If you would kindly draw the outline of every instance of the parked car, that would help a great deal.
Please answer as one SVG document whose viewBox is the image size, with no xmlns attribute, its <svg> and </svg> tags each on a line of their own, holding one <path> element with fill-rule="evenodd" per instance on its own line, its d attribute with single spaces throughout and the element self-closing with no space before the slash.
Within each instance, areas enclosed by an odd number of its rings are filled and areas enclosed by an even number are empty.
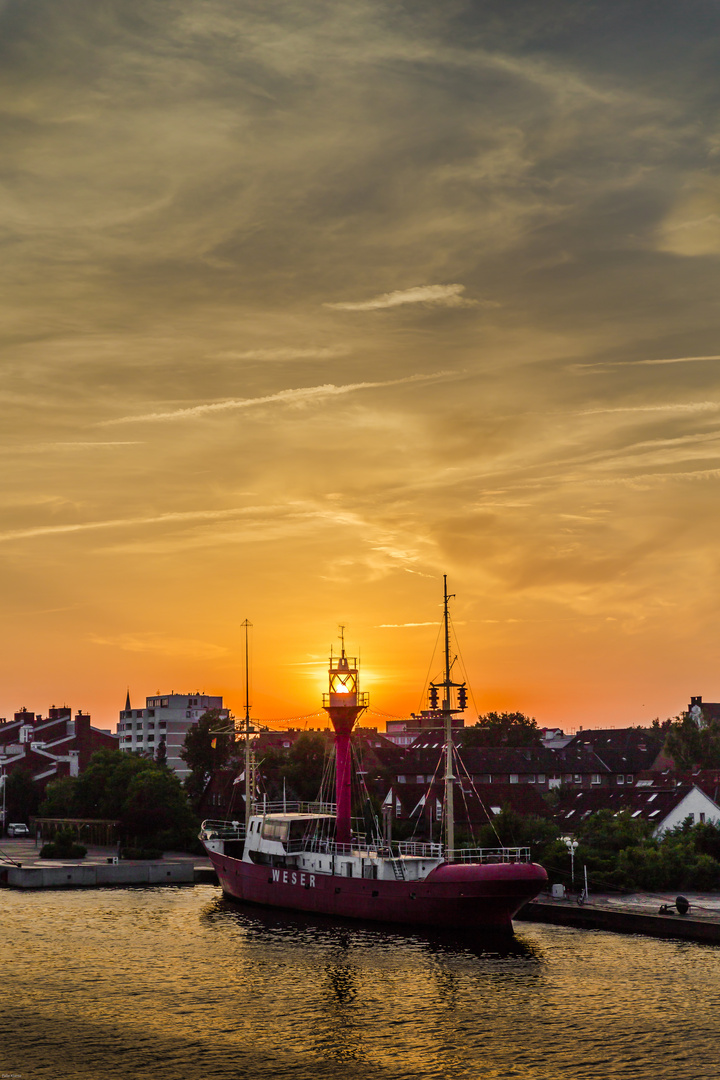
<svg viewBox="0 0 720 1080">
<path fill-rule="evenodd" d="M 30 831 L 27 825 L 23 823 L 10 823 L 8 826 L 8 836 L 11 837 L 30 836 Z"/>
</svg>

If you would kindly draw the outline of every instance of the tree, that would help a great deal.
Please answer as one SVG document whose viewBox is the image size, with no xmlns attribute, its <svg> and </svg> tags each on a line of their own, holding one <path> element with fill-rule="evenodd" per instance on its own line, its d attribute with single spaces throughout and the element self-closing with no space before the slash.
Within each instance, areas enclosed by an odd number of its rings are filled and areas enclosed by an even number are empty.
<svg viewBox="0 0 720 1080">
<path fill-rule="evenodd" d="M 158 769 L 153 760 L 144 757 L 118 750 L 104 750 L 94 753 L 87 768 L 76 780 L 75 796 L 78 814 L 83 817 L 119 820 L 122 816 L 124 803 L 132 778 L 143 771 Z"/>
<path fill-rule="evenodd" d="M 303 800 L 313 800 L 319 797 L 325 770 L 325 763 L 330 743 L 328 736 L 320 732 L 305 732 L 297 738 L 288 752 L 288 758 L 284 774 L 296 797 Z"/>
<path fill-rule="evenodd" d="M 167 766 L 167 747 L 165 738 L 162 738 L 158 744 L 155 755 L 155 760 L 158 765 L 163 766 Z"/>
<path fill-rule="evenodd" d="M 180 756 L 190 769 L 190 773 L 185 780 L 185 787 L 193 805 L 197 807 L 213 770 L 221 767 L 227 763 L 234 749 L 234 732 L 231 727 L 231 722 L 221 714 L 220 710 L 213 709 L 205 712 L 193 726 L 188 730 Z"/>
<path fill-rule="evenodd" d="M 71 777 L 62 777 L 48 784 L 45 792 L 45 796 L 39 808 L 39 813 L 42 817 L 65 818 L 78 816 L 76 796 L 77 780 Z"/>
<path fill-rule="evenodd" d="M 505 804 L 500 813 L 493 817 L 492 822 L 482 826 L 478 832 L 477 844 L 482 847 L 531 847 L 531 860 L 544 864 L 548 850 L 556 841 L 558 829 L 556 823 L 535 815 L 522 815 Z"/>
<path fill-rule="evenodd" d="M 518 712 L 490 712 L 479 717 L 476 725 L 464 729 L 459 737 L 464 748 L 476 747 L 497 747 L 504 746 L 515 747 L 542 746 L 542 741 L 536 720 Z"/>
<path fill-rule="evenodd" d="M 5 794 L 6 816 L 5 823 L 20 822 L 29 823 L 30 816 L 36 813 L 39 800 L 39 792 L 32 779 L 30 772 L 26 769 L 18 768 L 5 777 Z"/>
<path fill-rule="evenodd" d="M 690 713 L 685 713 L 671 722 L 667 728 L 665 748 L 677 766 L 682 769 L 701 768 L 720 768 L 720 723 L 715 717 L 706 722 L 701 712 L 697 719 Z"/>
<path fill-rule="evenodd" d="M 172 771 L 157 767 L 136 773 L 131 780 L 122 807 L 122 823 L 128 835 L 145 839 L 158 837 L 159 833 L 170 833 L 183 837 L 192 831 L 195 823 L 180 781 Z"/>
</svg>

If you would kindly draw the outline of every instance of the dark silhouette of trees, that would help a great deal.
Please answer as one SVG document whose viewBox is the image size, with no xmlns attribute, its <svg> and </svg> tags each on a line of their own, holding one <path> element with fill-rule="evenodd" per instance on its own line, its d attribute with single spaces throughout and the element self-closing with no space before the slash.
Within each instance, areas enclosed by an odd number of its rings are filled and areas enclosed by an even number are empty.
<svg viewBox="0 0 720 1080">
<path fill-rule="evenodd" d="M 535 719 L 526 716 L 520 712 L 490 712 L 481 716 L 474 726 L 465 728 L 457 738 L 463 747 L 529 747 L 542 745 L 541 735 Z"/>
<path fill-rule="evenodd" d="M 190 770 L 190 774 L 185 779 L 185 788 L 193 806 L 198 807 L 206 786 L 214 770 L 226 765 L 235 751 L 234 731 L 229 720 L 222 715 L 219 710 L 214 709 L 206 711 L 186 734 L 184 745 L 180 755 Z"/>
<path fill-rule="evenodd" d="M 694 767 L 707 768 L 720 768 L 720 721 L 711 717 L 707 722 L 701 714 L 697 720 L 690 712 L 671 720 L 666 732 L 665 748 L 679 769 L 690 769 Z"/>
</svg>

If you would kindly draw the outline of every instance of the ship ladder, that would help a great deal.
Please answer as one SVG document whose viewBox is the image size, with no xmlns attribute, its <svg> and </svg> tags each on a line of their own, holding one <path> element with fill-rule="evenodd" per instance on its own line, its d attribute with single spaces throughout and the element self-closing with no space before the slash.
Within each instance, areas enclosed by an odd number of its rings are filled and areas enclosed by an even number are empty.
<svg viewBox="0 0 720 1080">
<path fill-rule="evenodd" d="M 394 873 L 396 880 L 406 880 L 405 869 L 401 859 L 391 858 L 390 860 Z"/>
</svg>

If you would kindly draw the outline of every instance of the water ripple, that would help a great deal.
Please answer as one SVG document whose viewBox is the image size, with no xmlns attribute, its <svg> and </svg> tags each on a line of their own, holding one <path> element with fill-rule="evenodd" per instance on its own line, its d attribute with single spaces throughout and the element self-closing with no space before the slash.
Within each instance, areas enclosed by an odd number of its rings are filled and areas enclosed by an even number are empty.
<svg viewBox="0 0 720 1080">
<path fill-rule="evenodd" d="M 0 1016 L 0 1071 L 40 1080 L 114 1080 L 150 1076 L 155 1080 L 204 1080 L 342 1078 L 496 1080 L 616 1080 L 691 1080 L 713 1073 L 717 1055 L 716 1022 L 720 980 L 720 951 L 711 946 L 525 924 L 512 939 L 431 934 L 269 912 L 225 902 L 211 885 L 198 887 L 3 894 L 2 953 L 4 1000 Z"/>
</svg>

